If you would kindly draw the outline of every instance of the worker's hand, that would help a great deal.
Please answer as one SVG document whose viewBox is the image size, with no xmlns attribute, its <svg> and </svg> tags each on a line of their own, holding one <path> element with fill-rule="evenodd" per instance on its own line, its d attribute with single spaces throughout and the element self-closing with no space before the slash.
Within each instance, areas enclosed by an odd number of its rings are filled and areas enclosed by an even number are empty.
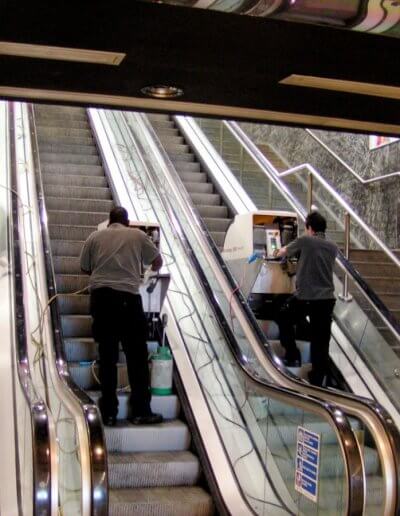
<svg viewBox="0 0 400 516">
<path fill-rule="evenodd" d="M 143 280 L 143 284 L 147 284 L 150 281 L 151 277 L 155 276 L 157 275 L 157 271 L 153 271 L 150 267 L 145 270 Z"/>
<path fill-rule="evenodd" d="M 279 254 L 279 250 L 278 249 L 274 249 L 273 254 L 274 259 L 276 256 L 277 258 Z"/>
</svg>

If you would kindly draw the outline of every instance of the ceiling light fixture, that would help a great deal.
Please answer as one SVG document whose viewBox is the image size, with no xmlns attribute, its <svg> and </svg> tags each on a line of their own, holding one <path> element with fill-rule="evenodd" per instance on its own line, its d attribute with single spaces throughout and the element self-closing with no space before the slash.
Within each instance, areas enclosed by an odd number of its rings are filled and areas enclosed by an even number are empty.
<svg viewBox="0 0 400 516">
<path fill-rule="evenodd" d="M 387 85 L 376 83 L 370 83 L 344 80 L 312 76 L 292 74 L 278 82 L 281 84 L 294 86 L 298 86 L 323 89 L 348 93 L 374 96 L 393 99 L 400 100 L 400 87 Z"/>
<path fill-rule="evenodd" d="M 21 57 L 56 60 L 67 61 L 83 62 L 116 66 L 120 64 L 127 54 L 123 53 L 113 52 L 97 50 L 79 49 L 63 47 L 59 47 L 9 42 L 0 41 L 0 55 L 5 55 Z"/>
<path fill-rule="evenodd" d="M 141 91 L 144 95 L 155 98 L 164 99 L 169 99 L 179 97 L 183 95 L 183 90 L 179 88 L 174 86 L 162 85 L 155 85 L 151 86 L 147 86 L 141 89 Z"/>
</svg>

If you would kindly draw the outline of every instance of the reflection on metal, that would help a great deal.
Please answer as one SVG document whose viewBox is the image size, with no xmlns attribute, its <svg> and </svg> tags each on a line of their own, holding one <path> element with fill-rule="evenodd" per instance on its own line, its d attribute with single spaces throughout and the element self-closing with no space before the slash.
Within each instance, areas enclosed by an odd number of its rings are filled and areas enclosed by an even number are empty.
<svg viewBox="0 0 400 516">
<path fill-rule="evenodd" d="M 30 430 L 32 434 L 32 450 L 24 450 L 27 454 L 32 453 L 32 487 L 33 501 L 32 509 L 34 515 L 51 515 L 56 502 L 54 498 L 54 487 L 51 483 L 57 480 L 57 471 L 52 471 L 53 460 L 56 447 L 53 434 L 50 429 L 50 422 L 46 406 L 36 391 L 30 373 L 27 344 L 27 333 L 24 298 L 25 294 L 25 277 L 23 273 L 20 242 L 19 213 L 17 170 L 17 159 L 15 145 L 15 123 L 14 105 L 9 103 L 9 124 L 11 136 L 10 141 L 11 183 L 12 193 L 12 226 L 10 230 L 12 234 L 13 246 L 14 280 L 15 324 L 16 339 L 15 360 L 17 365 L 18 379 L 26 400 L 30 414 Z M 20 478 L 23 478 L 23 472 L 19 472 Z"/>
<path fill-rule="evenodd" d="M 179 97 L 183 95 L 183 90 L 175 86 L 161 85 L 156 85 L 152 86 L 148 86 L 141 89 L 142 93 L 147 96 L 159 99 L 169 99 Z"/>
<path fill-rule="evenodd" d="M 223 1 L 215 0 L 162 0 L 163 3 L 235 13 L 261 17 L 268 17 L 290 21 L 344 28 L 357 31 L 388 35 L 399 38 L 400 34 L 397 30 L 400 19 L 400 7 L 399 2 L 392 0 L 260 0 L 227 0 Z M 161 0 L 147 0 L 159 4 Z"/>
<path fill-rule="evenodd" d="M 349 260 L 350 244 L 350 214 L 347 212 L 345 212 L 344 237 L 344 255 L 347 260 Z M 352 296 L 349 292 L 349 276 L 348 271 L 345 271 L 344 279 L 343 284 L 343 289 L 341 294 L 339 294 L 339 298 L 343 301 L 348 302 L 352 301 Z"/>
</svg>

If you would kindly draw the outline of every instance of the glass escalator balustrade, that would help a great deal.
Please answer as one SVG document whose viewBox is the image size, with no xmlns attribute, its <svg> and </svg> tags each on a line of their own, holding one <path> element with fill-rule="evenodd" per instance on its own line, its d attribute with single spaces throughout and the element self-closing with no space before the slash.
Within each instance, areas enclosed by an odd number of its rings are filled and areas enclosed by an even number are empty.
<svg viewBox="0 0 400 516">
<path fill-rule="evenodd" d="M 264 471 L 275 468 L 282 478 L 279 493 L 287 493 L 284 497 L 289 510 L 301 511 L 305 514 L 335 514 L 344 511 L 345 500 L 343 478 L 343 463 L 340 457 L 336 434 L 329 423 L 316 414 L 253 392 L 243 379 L 227 346 L 213 310 L 204 299 L 203 290 L 194 278 L 184 253 L 175 234 L 176 230 L 168 212 L 159 197 L 160 192 L 170 200 L 193 250 L 210 285 L 215 301 L 223 312 L 247 365 L 252 372 L 263 376 L 258 361 L 237 320 L 232 315 L 229 301 L 224 294 L 193 234 L 193 222 L 187 219 L 181 212 L 167 181 L 158 173 L 159 185 L 156 192 L 139 160 L 123 136 L 120 117 L 109 113 L 107 119 L 115 135 L 119 135 L 117 142 L 118 148 L 124 148 L 125 167 L 134 177 L 132 184 L 137 185 L 137 176 L 143 181 L 139 192 L 146 191 L 147 199 L 142 201 L 143 209 L 160 222 L 165 239 L 164 256 L 168 256 L 168 262 L 172 280 L 168 295 L 169 299 L 193 364 L 196 369 L 216 422 L 223 436 L 226 449 L 243 490 L 249 502 L 258 514 L 269 513 L 273 504 L 280 505 L 277 500 L 271 502 Z M 319 478 L 319 496 L 316 504 L 299 495 L 295 488 L 295 473 L 297 446 L 297 428 L 303 426 L 321 435 L 321 458 Z M 157 129 L 165 133 L 166 148 L 180 175 L 188 184 L 202 183 L 203 177 L 198 165 L 189 154 L 180 159 L 179 150 L 184 150 L 184 145 L 171 121 L 164 117 L 155 117 Z M 375 461 L 368 473 L 374 475 L 380 467 L 375 453 Z M 150 149 L 143 147 L 147 157 L 151 155 Z M 199 199 L 192 191 L 191 197 Z M 210 202 L 215 198 L 205 197 Z"/>
</svg>

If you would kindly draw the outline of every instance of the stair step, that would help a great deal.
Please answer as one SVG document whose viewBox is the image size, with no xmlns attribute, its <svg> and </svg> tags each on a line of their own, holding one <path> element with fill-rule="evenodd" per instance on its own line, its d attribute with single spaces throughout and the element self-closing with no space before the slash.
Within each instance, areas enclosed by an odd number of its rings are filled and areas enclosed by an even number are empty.
<svg viewBox="0 0 400 516">
<path fill-rule="evenodd" d="M 86 240 L 93 231 L 97 230 L 97 226 L 73 226 L 63 225 L 49 224 L 49 233 L 51 239 L 62 240 L 77 240 L 79 241 Z"/>
<path fill-rule="evenodd" d="M 202 184 L 207 182 L 207 174 L 199 171 L 197 172 L 182 172 L 178 171 L 178 173 L 182 181 L 182 182 L 187 183 L 192 183 L 190 184 L 198 183 Z"/>
<path fill-rule="evenodd" d="M 58 255 L 63 256 L 72 256 L 79 257 L 85 240 L 78 241 L 74 240 L 74 241 L 69 240 L 51 239 L 51 245 L 53 258 Z"/>
<path fill-rule="evenodd" d="M 199 162 L 187 162 L 182 161 L 178 162 L 174 163 L 176 169 L 178 173 L 182 178 L 182 174 L 187 173 L 193 173 L 200 172 L 201 170 L 201 166 Z"/>
<path fill-rule="evenodd" d="M 71 118 L 66 120 L 61 117 L 38 117 L 37 119 L 36 126 L 40 133 L 42 128 L 63 128 L 65 127 L 79 129 L 89 129 L 89 124 L 87 118 L 75 119 Z"/>
<path fill-rule="evenodd" d="M 62 153 L 40 152 L 40 162 L 48 164 L 62 164 L 89 165 L 101 165 L 101 158 L 97 155 L 78 154 L 70 153 Z"/>
<path fill-rule="evenodd" d="M 166 516 L 210 516 L 215 514 L 214 506 L 211 496 L 199 487 L 157 487 L 159 488 L 136 489 L 110 489 L 110 499 L 109 516 L 127 516 L 127 514 L 141 516 L 155 515 Z"/>
<path fill-rule="evenodd" d="M 122 453 L 148 451 L 179 451 L 188 450 L 190 443 L 190 433 L 188 427 L 182 422 L 177 419 L 172 421 L 166 421 L 157 425 L 134 425 L 128 422 L 120 422 L 114 427 L 105 427 L 105 434 L 108 451 Z"/>
<path fill-rule="evenodd" d="M 64 338 L 73 337 L 92 337 L 92 320 L 91 316 L 85 315 L 79 315 L 73 314 L 71 315 L 61 315 L 61 323 L 63 335 Z"/>
<path fill-rule="evenodd" d="M 228 218 L 214 218 L 204 217 L 203 220 L 207 227 L 209 232 L 217 231 L 218 232 L 222 232 L 226 233 L 227 230 L 232 221 L 232 219 Z"/>
<path fill-rule="evenodd" d="M 121 454 L 114 453 L 108 454 L 109 484 L 111 489 L 153 487 L 180 486 L 193 486 L 199 481 L 200 475 L 200 467 L 198 458 L 188 451 L 179 451 L 177 452 L 145 452 Z"/>
<path fill-rule="evenodd" d="M 201 217 L 206 218 L 228 218 L 228 208 L 225 206 L 209 206 L 199 205 L 198 204 L 197 209 Z"/>
<path fill-rule="evenodd" d="M 213 185 L 212 183 L 204 182 L 188 182 L 184 181 L 184 185 L 187 191 L 191 194 L 212 194 L 214 189 Z"/>
<path fill-rule="evenodd" d="M 214 241 L 217 246 L 223 246 L 225 241 L 226 232 L 221 232 L 211 231 L 210 234 Z"/>
<path fill-rule="evenodd" d="M 89 281 L 89 276 L 85 275 L 77 274 L 56 274 L 56 278 L 57 292 L 60 293 L 72 293 L 83 289 L 88 287 Z"/>
<path fill-rule="evenodd" d="M 52 197 L 48 196 L 50 197 L 46 197 L 46 206 L 48 210 L 57 209 L 65 211 L 96 212 L 107 212 L 109 213 L 113 206 L 113 201 L 104 199 L 100 200 L 94 199 L 68 198 Z"/>
<path fill-rule="evenodd" d="M 390 277 L 400 278 L 400 271 L 398 267 L 393 263 L 384 262 L 364 261 L 357 261 L 351 260 L 352 265 L 354 266 L 361 275 L 392 276 Z"/>
<path fill-rule="evenodd" d="M 180 411 L 180 405 L 178 397 L 174 394 L 167 396 L 157 396 L 153 395 L 151 399 L 151 408 L 153 412 L 161 414 L 165 420 L 176 420 Z M 129 402 L 130 392 L 118 392 L 119 407 L 117 416 L 118 420 L 126 420 L 130 412 Z M 88 391 L 88 394 L 95 403 L 98 403 L 100 393 L 98 390 Z"/>
<path fill-rule="evenodd" d="M 109 219 L 109 213 L 105 212 L 80 212 L 57 210 L 48 210 L 48 218 L 49 224 L 61 225 L 88 226 L 97 226 L 101 223 Z"/>
<path fill-rule="evenodd" d="M 41 162 L 41 169 L 42 173 L 47 174 L 59 174 L 67 176 L 67 175 L 90 176 L 99 176 L 104 177 L 104 171 L 101 165 L 92 165 L 88 164 L 82 165 L 67 163 L 45 163 Z"/>
<path fill-rule="evenodd" d="M 47 174 L 42 174 L 43 184 L 46 185 L 60 185 L 86 187 L 108 187 L 107 180 L 104 176 L 86 176 L 78 175 L 56 174 Z"/>
<path fill-rule="evenodd" d="M 92 135 L 83 137 L 75 136 L 54 136 L 50 134 L 43 135 L 37 134 L 38 139 L 39 149 L 40 149 L 42 145 L 52 144 L 73 145 L 77 145 L 79 146 L 84 145 L 90 146 L 94 145 L 94 141 Z"/>
<path fill-rule="evenodd" d="M 81 389 L 86 391 L 91 390 L 99 389 L 99 372 L 97 363 L 89 362 L 69 362 L 68 366 L 71 376 L 74 381 Z M 129 386 L 126 364 L 119 363 L 117 366 L 118 375 L 117 386 L 118 389 L 124 389 Z"/>
<path fill-rule="evenodd" d="M 43 126 L 38 128 L 38 134 L 42 140 L 47 137 L 52 137 L 52 138 L 60 136 L 61 137 L 79 137 L 88 138 L 93 136 L 89 128 L 85 129 L 70 127 L 67 126 L 63 127 L 51 127 Z"/>
<path fill-rule="evenodd" d="M 217 206 L 221 205 L 221 198 L 219 194 L 211 193 L 190 193 L 190 197 L 191 197 L 193 202 L 197 205 L 210 206 Z"/>
<path fill-rule="evenodd" d="M 90 299 L 88 294 L 75 295 L 67 294 L 63 294 L 58 296 L 57 300 L 59 305 L 60 313 L 67 315 L 89 315 L 90 311 Z"/>
<path fill-rule="evenodd" d="M 93 187 L 77 186 L 55 185 L 48 184 L 44 186 L 45 195 L 55 197 L 66 197 L 78 199 L 110 200 L 111 196 L 110 191 L 108 187 Z"/>
<path fill-rule="evenodd" d="M 169 151 L 168 153 L 170 160 L 177 166 L 175 167 L 180 167 L 180 164 L 183 163 L 194 162 L 195 158 L 194 154 L 187 152 L 189 153 L 181 153 Z"/>
</svg>

